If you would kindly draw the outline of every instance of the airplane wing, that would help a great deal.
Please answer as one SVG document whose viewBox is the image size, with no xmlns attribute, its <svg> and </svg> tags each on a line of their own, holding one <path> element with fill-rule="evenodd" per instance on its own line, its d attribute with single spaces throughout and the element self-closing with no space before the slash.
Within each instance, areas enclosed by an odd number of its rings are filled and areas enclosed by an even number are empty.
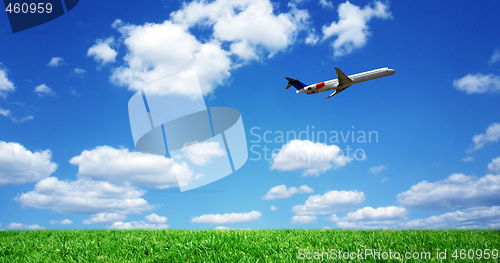
<svg viewBox="0 0 500 263">
<path fill-rule="evenodd" d="M 353 82 L 350 78 L 345 75 L 339 68 L 335 68 L 338 78 L 339 87 L 340 86 L 348 85 Z"/>
<path fill-rule="evenodd" d="M 327 99 L 333 97 L 335 95 L 336 95 L 349 87 L 350 85 L 342 89 L 337 89 L 331 94 L 327 97 L 324 99 Z"/>
</svg>

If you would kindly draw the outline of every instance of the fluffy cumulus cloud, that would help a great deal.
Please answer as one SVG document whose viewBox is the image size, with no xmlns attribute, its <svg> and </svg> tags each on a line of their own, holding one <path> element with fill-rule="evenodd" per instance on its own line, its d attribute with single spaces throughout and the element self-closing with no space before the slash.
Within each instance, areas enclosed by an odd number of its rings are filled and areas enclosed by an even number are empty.
<svg viewBox="0 0 500 263">
<path fill-rule="evenodd" d="M 365 197 L 363 192 L 353 191 L 330 191 L 322 195 L 314 195 L 309 197 L 306 201 L 304 205 L 297 205 L 292 208 L 292 211 L 299 215 L 329 214 L 338 211 L 350 209 L 358 205 L 364 201 Z"/>
<path fill-rule="evenodd" d="M 257 60 L 287 49 L 295 42 L 298 32 L 306 28 L 308 24 L 308 15 L 306 11 L 297 9 L 292 4 L 288 13 L 275 13 L 272 4 L 269 0 L 240 0 L 236 1 L 224 0 L 217 0 L 212 2 L 200 1 L 193 1 L 188 4 L 184 4 L 181 9 L 170 14 L 170 19 L 160 23 L 148 23 L 141 25 L 126 24 L 119 20 L 114 21 L 113 26 L 123 35 L 120 39 L 128 51 L 124 58 L 125 64 L 114 70 L 111 79 L 115 84 L 127 87 L 131 90 L 138 90 L 156 81 L 168 76 L 191 69 L 195 69 L 204 94 L 209 94 L 218 86 L 224 84 L 230 76 L 232 70 L 239 67 L 242 63 L 252 60 Z M 209 34 L 199 39 L 189 31 L 193 28 L 197 28 Z"/>
<path fill-rule="evenodd" d="M 468 229 L 481 228 L 481 229 L 488 228 L 498 229 L 500 226 L 500 206 L 493 206 L 489 207 L 475 207 L 430 217 L 422 219 L 415 219 L 402 224 L 402 228 L 427 228 L 432 229 L 443 228 L 447 229 L 452 228 L 464 228 Z"/>
<path fill-rule="evenodd" d="M 106 227 L 108 229 L 166 229 L 170 226 L 166 224 L 167 220 L 167 217 L 159 216 L 154 213 L 151 214 L 145 217 L 145 218 L 149 223 L 142 221 L 123 222 L 121 221 L 115 222 L 111 225 Z"/>
<path fill-rule="evenodd" d="M 126 215 L 118 213 L 112 213 L 104 212 L 102 213 L 94 214 L 89 217 L 91 218 L 82 221 L 83 224 L 87 224 L 112 223 L 125 220 L 126 219 Z"/>
<path fill-rule="evenodd" d="M 387 167 L 383 165 L 378 165 L 380 166 L 376 166 L 369 168 L 368 173 L 376 176 L 377 175 L 381 172 L 388 169 L 387 168 Z"/>
<path fill-rule="evenodd" d="M 475 135 L 472 140 L 473 141 L 473 145 L 471 145 L 467 151 L 470 153 L 480 149 L 484 147 L 485 145 L 495 143 L 499 141 L 500 137 L 500 124 L 498 123 L 493 123 L 487 128 L 486 133 L 482 134 Z"/>
<path fill-rule="evenodd" d="M 373 6 L 367 5 L 361 9 L 361 8 L 347 1 L 338 6 L 338 11 L 339 21 L 337 22 L 333 21 L 329 26 L 322 26 L 323 37 L 322 40 L 326 40 L 334 36 L 338 37 L 332 42 L 332 46 L 334 49 L 334 56 L 337 57 L 349 54 L 355 49 L 363 47 L 366 43 L 368 37 L 371 33 L 368 26 L 368 22 L 373 18 L 377 18 L 386 19 L 391 18 L 391 14 L 389 10 L 389 6 L 379 1 L 374 2 Z"/>
<path fill-rule="evenodd" d="M 145 217 L 146 220 L 151 223 L 158 224 L 163 224 L 167 222 L 167 217 L 159 216 L 154 213 L 151 214 Z"/>
<path fill-rule="evenodd" d="M 115 62 L 116 60 L 117 53 L 111 46 L 114 42 L 114 37 L 110 37 L 106 39 L 97 39 L 96 42 L 93 46 L 89 48 L 87 52 L 87 56 L 92 56 L 96 62 L 100 63 L 102 65 Z"/>
<path fill-rule="evenodd" d="M 191 223 L 198 223 L 219 224 L 231 224 L 236 223 L 249 222 L 254 221 L 260 219 L 262 213 L 257 211 L 250 211 L 252 212 L 244 213 L 219 214 L 208 214 L 197 217 L 191 219 Z"/>
<path fill-rule="evenodd" d="M 275 206 L 271 206 L 270 209 L 271 211 L 275 211 L 279 209 Z"/>
<path fill-rule="evenodd" d="M 20 195 L 14 199 L 25 207 L 31 207 L 39 209 L 49 209 L 52 211 L 62 213 L 72 213 L 95 214 L 107 212 L 120 214 L 139 213 L 153 209 L 154 207 L 141 197 L 145 192 L 134 187 L 128 186 L 118 186 L 105 182 L 98 182 L 90 180 L 82 179 L 74 181 L 61 181 L 54 177 L 49 177 L 40 181 L 35 185 L 34 190 Z"/>
<path fill-rule="evenodd" d="M 290 12 L 286 13 L 274 14 L 273 5 L 269 0 L 239 0 L 235 1 L 227 0 L 218 0 L 210 3 L 203 1 L 194 1 L 187 5 L 182 9 L 171 14 L 172 20 L 176 23 L 189 28 L 199 24 L 213 27 L 213 38 L 222 41 L 226 41 L 233 44 L 243 42 L 247 42 L 247 48 L 252 49 L 252 53 L 267 52 L 271 55 L 281 50 L 285 49 L 294 42 L 298 31 L 305 28 L 308 15 L 306 11 L 297 9 L 292 4 Z"/>
<path fill-rule="evenodd" d="M 49 224 L 54 225 L 70 225 L 74 223 L 72 221 L 68 219 L 65 219 L 60 221 L 56 220 L 51 220 L 50 219 Z"/>
<path fill-rule="evenodd" d="M 10 92 L 14 92 L 15 91 L 15 87 L 13 82 L 8 78 L 7 69 L 6 69 L 2 67 L 2 63 L 0 63 L 0 97 L 6 98 L 8 93 Z"/>
<path fill-rule="evenodd" d="M 317 143 L 307 140 L 290 140 L 287 144 L 283 145 L 279 152 L 272 155 L 271 168 L 273 170 L 286 171 L 303 170 L 303 176 L 308 176 L 310 175 L 317 176 L 321 173 L 333 168 L 339 168 L 344 166 L 349 162 L 353 160 L 346 156 L 345 156 L 339 147 L 335 145 L 329 145 L 317 142 Z"/>
<path fill-rule="evenodd" d="M 500 157 L 496 157 L 498 158 L 492 159 L 492 160 L 488 165 L 488 171 L 495 173 L 500 174 Z"/>
<path fill-rule="evenodd" d="M 0 185 L 13 184 L 18 184 L 36 182 L 49 176 L 56 171 L 58 165 L 51 161 L 52 156 L 50 150 L 32 152 L 21 145 L 17 143 L 0 141 Z"/>
<path fill-rule="evenodd" d="M 78 165 L 78 172 L 77 177 L 83 179 L 89 179 L 108 182 L 118 185 L 126 185 L 147 186 L 161 188 L 165 188 L 177 186 L 177 176 L 190 179 L 193 174 L 186 163 L 178 164 L 171 159 L 163 156 L 148 154 L 137 152 L 131 152 L 127 149 L 118 149 L 108 146 L 99 146 L 92 150 L 85 150 L 79 156 L 73 157 L 70 161 L 71 164 Z"/>
<path fill-rule="evenodd" d="M 225 149 L 221 148 L 220 143 L 211 141 L 213 142 L 206 142 L 196 143 L 190 146 L 182 148 L 183 153 L 189 161 L 196 165 L 205 165 L 211 162 L 210 159 L 214 157 L 219 157 L 223 156 L 227 154 Z"/>
<path fill-rule="evenodd" d="M 146 223 L 145 221 L 141 221 L 135 222 L 137 221 L 134 221 L 130 222 L 116 222 L 111 225 L 106 227 L 108 229 L 167 229 L 169 226 L 166 224 L 154 224 Z"/>
<path fill-rule="evenodd" d="M 35 87 L 34 92 L 37 93 L 38 96 L 43 97 L 48 95 L 51 96 L 55 96 L 55 91 L 51 89 L 51 88 L 44 84 L 42 84 Z"/>
<path fill-rule="evenodd" d="M 461 174 L 453 174 L 446 179 L 432 183 L 431 182 L 423 181 L 411 187 L 408 191 L 398 194 L 397 199 L 399 204 L 404 207 L 413 208 L 417 208 L 429 210 L 452 210 L 483 206 L 494 205 L 500 203 L 500 175 L 489 175 L 479 178 L 472 176 L 468 176 Z"/>
<path fill-rule="evenodd" d="M 332 215 L 328 220 L 332 222 L 336 222 L 337 228 L 348 229 L 380 229 L 395 228 L 407 220 L 408 211 L 405 208 L 393 206 L 387 207 L 381 207 L 377 208 L 367 207 L 361 208 L 354 212 L 350 212 L 344 217 L 340 219 L 335 215 Z"/>
<path fill-rule="evenodd" d="M 466 94 L 481 93 L 492 92 L 496 92 L 500 91 L 500 76 L 492 74 L 484 75 L 480 73 L 473 75 L 469 74 L 464 77 L 460 79 L 454 80 L 453 85 L 455 88 L 466 93 Z"/>
<path fill-rule="evenodd" d="M 64 63 L 64 59 L 60 57 L 52 57 L 48 64 L 46 64 L 48 65 L 46 66 L 57 67 L 63 64 Z"/>
<path fill-rule="evenodd" d="M 317 223 L 317 218 L 316 216 L 304 215 L 295 215 L 297 216 L 293 216 L 291 220 L 291 224 L 302 224 Z"/>
<path fill-rule="evenodd" d="M 287 189 L 286 185 L 280 185 L 275 187 L 274 187 L 269 190 L 264 198 L 264 200 L 269 200 L 281 198 L 288 198 L 295 194 L 300 193 L 312 193 L 315 191 L 314 190 L 306 185 L 303 185 L 298 188 L 296 187 L 292 187 L 288 189 Z"/>
<path fill-rule="evenodd" d="M 7 226 L 7 229 L 14 230 L 41 230 L 46 228 L 41 226 L 40 226 L 36 224 L 34 225 L 25 225 L 21 223 L 17 223 L 13 222 Z"/>
</svg>

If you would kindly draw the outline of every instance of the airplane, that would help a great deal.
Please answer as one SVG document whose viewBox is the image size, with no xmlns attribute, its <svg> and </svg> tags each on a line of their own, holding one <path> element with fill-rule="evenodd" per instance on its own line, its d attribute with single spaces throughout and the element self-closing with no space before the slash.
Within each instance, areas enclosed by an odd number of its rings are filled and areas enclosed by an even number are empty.
<svg viewBox="0 0 500 263">
<path fill-rule="evenodd" d="M 397 71 L 389 68 L 382 68 L 374 70 L 364 72 L 348 76 L 345 75 L 339 68 L 335 68 L 337 75 L 337 79 L 335 79 L 310 85 L 305 84 L 296 79 L 285 77 L 288 81 L 287 89 L 293 86 L 297 89 L 296 93 L 302 93 L 313 94 L 330 90 L 334 89 L 336 90 L 325 99 L 327 99 L 341 92 L 346 89 L 350 86 L 354 84 L 383 77 L 391 75 Z"/>
</svg>

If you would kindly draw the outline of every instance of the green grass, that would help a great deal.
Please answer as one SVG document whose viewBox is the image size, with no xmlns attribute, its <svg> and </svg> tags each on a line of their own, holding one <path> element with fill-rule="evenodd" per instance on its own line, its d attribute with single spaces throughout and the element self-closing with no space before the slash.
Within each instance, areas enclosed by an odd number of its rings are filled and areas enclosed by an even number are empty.
<svg viewBox="0 0 500 263">
<path fill-rule="evenodd" d="M 299 249 L 304 249 L 310 252 L 329 252 L 332 248 L 345 252 L 355 252 L 370 249 L 381 252 L 398 251 L 404 258 L 404 252 L 431 252 L 431 259 L 426 261 L 440 262 L 436 257 L 436 251 L 447 249 L 447 261 L 470 262 L 498 262 L 498 259 L 483 260 L 456 259 L 452 258 L 453 249 L 473 249 L 475 254 L 478 249 L 482 252 L 487 249 L 500 251 L 500 231 L 460 231 L 456 230 L 436 231 L 416 230 L 388 231 L 301 230 L 95 230 L 41 230 L 39 231 L 0 231 L 0 262 L 207 262 L 265 262 L 316 261 L 320 260 L 299 260 Z M 363 260 L 342 260 L 327 258 L 325 253 L 322 261 L 331 262 L 383 262 L 369 257 Z M 391 262 L 421 262 L 418 260 L 410 260 L 402 259 Z"/>
</svg>

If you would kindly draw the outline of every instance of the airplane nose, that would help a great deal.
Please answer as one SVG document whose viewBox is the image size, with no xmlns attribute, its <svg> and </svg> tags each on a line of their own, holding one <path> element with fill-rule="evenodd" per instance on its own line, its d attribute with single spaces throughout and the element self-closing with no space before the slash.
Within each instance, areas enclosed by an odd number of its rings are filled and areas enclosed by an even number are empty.
<svg viewBox="0 0 500 263">
<path fill-rule="evenodd" d="M 389 69 L 390 74 L 394 74 L 396 71 L 393 69 Z"/>
</svg>

